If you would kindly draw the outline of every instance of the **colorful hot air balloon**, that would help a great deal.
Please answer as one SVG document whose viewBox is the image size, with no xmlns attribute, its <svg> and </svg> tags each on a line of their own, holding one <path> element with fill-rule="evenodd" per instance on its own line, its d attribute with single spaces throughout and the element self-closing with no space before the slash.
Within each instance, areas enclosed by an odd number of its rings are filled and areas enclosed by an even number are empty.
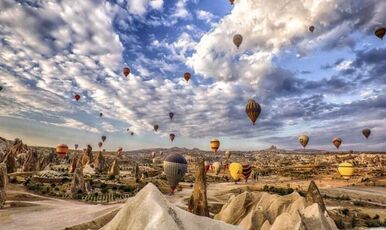
<svg viewBox="0 0 386 230">
<path fill-rule="evenodd" d="M 230 151 L 226 151 L 225 154 L 224 154 L 226 159 L 229 159 L 231 155 L 231 152 Z"/>
<path fill-rule="evenodd" d="M 183 76 L 186 82 L 188 82 L 191 77 L 191 74 L 189 72 L 185 72 Z"/>
<path fill-rule="evenodd" d="M 79 101 L 81 97 L 79 94 L 77 94 L 73 97 L 77 100 L 75 101 Z"/>
<path fill-rule="evenodd" d="M 248 164 L 243 164 L 242 166 L 243 168 L 242 173 L 245 180 L 245 182 L 247 182 L 250 175 L 252 171 L 252 169 L 250 165 L 251 164 L 246 163 Z"/>
<path fill-rule="evenodd" d="M 370 136 L 371 132 L 371 130 L 367 128 L 366 128 L 362 130 L 362 134 L 366 137 L 366 139 Z"/>
<path fill-rule="evenodd" d="M 205 172 L 206 174 L 209 170 L 211 165 L 209 161 L 204 161 Z"/>
<path fill-rule="evenodd" d="M 99 142 L 98 145 L 99 148 L 101 148 L 103 144 L 102 142 Z"/>
<path fill-rule="evenodd" d="M 175 138 L 175 134 L 174 133 L 170 133 L 169 136 L 170 139 L 173 143 L 173 141 Z"/>
<path fill-rule="evenodd" d="M 252 122 L 254 126 L 255 124 L 255 123 L 261 112 L 261 108 L 259 104 L 255 101 L 253 99 L 249 99 L 246 105 L 246 110 L 247 115 L 250 119 Z"/>
<path fill-rule="evenodd" d="M 99 116 L 102 117 L 103 115 L 103 113 L 99 113 Z"/>
<path fill-rule="evenodd" d="M 306 135 L 300 135 L 298 138 L 299 143 L 303 146 L 304 149 L 307 145 L 309 141 L 309 137 Z"/>
<path fill-rule="evenodd" d="M 104 136 L 101 136 L 102 143 L 103 142 L 105 142 L 106 138 L 107 137 L 103 135 Z"/>
<path fill-rule="evenodd" d="M 187 171 L 187 162 L 185 158 L 181 155 L 176 153 L 173 153 L 168 155 L 165 159 L 163 163 L 164 172 L 165 174 L 170 187 L 173 193 L 178 184 L 184 176 Z"/>
<path fill-rule="evenodd" d="M 386 32 L 386 28 L 382 27 L 379 28 L 375 30 L 375 34 L 378 38 L 383 39 L 384 36 Z"/>
<path fill-rule="evenodd" d="M 219 162 L 214 162 L 212 165 L 213 168 L 216 175 L 218 175 L 221 169 L 221 163 Z"/>
<path fill-rule="evenodd" d="M 58 156 L 58 157 L 62 158 L 66 156 L 68 152 L 68 148 L 69 149 L 67 145 L 65 144 L 60 144 L 56 146 L 56 153 Z"/>
<path fill-rule="evenodd" d="M 174 113 L 173 112 L 169 112 L 169 116 L 170 120 L 172 120 L 174 116 Z"/>
<path fill-rule="evenodd" d="M 210 142 L 210 146 L 213 152 L 216 153 L 219 148 L 220 144 L 220 141 L 219 140 L 214 138 L 214 140 L 213 138 Z"/>
<path fill-rule="evenodd" d="M 239 181 L 242 174 L 243 168 L 241 164 L 239 163 L 234 163 L 236 162 L 229 164 L 229 169 L 230 175 L 235 182 Z"/>
<path fill-rule="evenodd" d="M 338 170 L 338 171 L 343 178 L 346 179 L 351 179 L 349 178 L 353 175 L 354 171 L 354 168 L 352 164 L 347 162 L 345 162 L 340 164 L 339 163 Z"/>
<path fill-rule="evenodd" d="M 315 27 L 313 25 L 309 27 L 309 31 L 312 32 L 314 31 Z"/>
<path fill-rule="evenodd" d="M 126 67 L 123 68 L 123 73 L 126 78 L 130 73 L 130 71 L 131 73 L 130 68 Z"/>
<path fill-rule="evenodd" d="M 342 142 L 342 139 L 338 137 L 335 137 L 332 141 L 333 144 L 338 150 Z"/>
<path fill-rule="evenodd" d="M 75 150 L 77 150 L 79 146 L 80 145 L 76 144 L 74 146 Z"/>
<path fill-rule="evenodd" d="M 243 39 L 242 35 L 238 34 L 236 34 L 236 36 L 235 34 L 233 38 L 233 42 L 237 47 L 238 49 L 241 44 L 243 40 Z"/>
<path fill-rule="evenodd" d="M 155 132 L 157 132 L 158 128 L 159 130 L 159 125 L 157 124 L 156 123 L 153 127 Z"/>
</svg>

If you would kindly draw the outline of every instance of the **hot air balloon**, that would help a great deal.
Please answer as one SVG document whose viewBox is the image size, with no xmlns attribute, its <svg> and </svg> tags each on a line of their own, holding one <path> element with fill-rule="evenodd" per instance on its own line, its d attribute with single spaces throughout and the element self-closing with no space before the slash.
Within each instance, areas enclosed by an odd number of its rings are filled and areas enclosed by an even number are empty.
<svg viewBox="0 0 386 230">
<path fill-rule="evenodd" d="M 302 135 L 298 137 L 298 139 L 299 143 L 303 146 L 304 149 L 306 147 L 309 141 L 309 137 L 306 135 Z"/>
<path fill-rule="evenodd" d="M 99 113 L 99 116 L 102 117 L 103 115 L 103 113 Z"/>
<path fill-rule="evenodd" d="M 130 130 L 129 128 L 126 129 L 128 133 Z"/>
<path fill-rule="evenodd" d="M 250 165 L 251 164 L 246 163 L 248 164 L 243 164 L 242 166 L 243 168 L 242 173 L 245 180 L 245 182 L 247 182 L 250 175 L 252 171 L 252 169 Z"/>
<path fill-rule="evenodd" d="M 221 169 L 221 163 L 219 162 L 214 162 L 212 165 L 213 168 L 216 175 L 218 175 Z"/>
<path fill-rule="evenodd" d="M 339 164 L 338 169 L 338 171 L 340 174 L 344 179 L 348 179 L 352 176 L 354 172 L 354 168 L 352 164 L 347 162 L 346 162 Z"/>
<path fill-rule="evenodd" d="M 209 170 L 211 165 L 209 161 L 204 161 L 205 172 L 206 174 Z"/>
<path fill-rule="evenodd" d="M 57 153 L 58 157 L 63 158 L 67 155 L 69 147 L 68 149 L 68 146 L 65 144 L 60 144 L 56 146 L 56 155 Z"/>
<path fill-rule="evenodd" d="M 242 174 L 243 168 L 243 166 L 239 163 L 234 163 L 236 162 L 229 164 L 229 169 L 230 175 L 235 182 L 239 181 Z"/>
<path fill-rule="evenodd" d="M 174 133 L 170 133 L 169 136 L 170 139 L 173 143 L 173 141 L 175 138 L 175 134 Z"/>
<path fill-rule="evenodd" d="M 107 137 L 103 135 L 104 136 L 101 136 L 102 143 L 103 142 L 105 142 L 106 138 Z"/>
<path fill-rule="evenodd" d="M 332 142 L 337 149 L 339 149 L 340 146 L 342 142 L 342 139 L 338 137 L 335 137 L 332 141 Z"/>
<path fill-rule="evenodd" d="M 313 25 L 309 27 L 309 31 L 312 32 L 314 31 L 315 27 Z"/>
<path fill-rule="evenodd" d="M 234 1 L 236 0 L 229 0 L 231 5 L 234 5 Z"/>
<path fill-rule="evenodd" d="M 101 148 L 103 144 L 102 142 L 99 142 L 98 145 L 99 148 Z"/>
<path fill-rule="evenodd" d="M 186 82 L 188 82 L 191 77 L 191 74 L 189 72 L 185 72 L 183 76 Z"/>
<path fill-rule="evenodd" d="M 261 112 L 261 108 L 259 104 L 255 101 L 253 99 L 249 99 L 246 105 L 246 110 L 247 115 L 250 119 L 252 122 L 254 126 L 255 124 L 255 123 Z"/>
<path fill-rule="evenodd" d="M 362 130 L 362 134 L 366 137 L 366 139 L 370 136 L 371 132 L 371 130 L 367 128 L 366 128 Z"/>
<path fill-rule="evenodd" d="M 156 152 L 152 152 L 151 155 L 152 158 L 155 158 L 156 154 Z"/>
<path fill-rule="evenodd" d="M 165 174 L 170 187 L 173 193 L 179 182 L 180 182 L 184 175 L 187 171 L 187 162 L 185 158 L 181 155 L 176 153 L 173 153 L 168 155 L 165 159 L 163 163 L 164 172 Z"/>
<path fill-rule="evenodd" d="M 383 39 L 384 36 L 386 32 L 386 28 L 382 27 L 379 28 L 375 30 L 375 34 L 378 38 Z"/>
<path fill-rule="evenodd" d="M 155 132 L 157 132 L 158 128 L 159 130 L 159 125 L 157 124 L 156 123 L 153 127 Z"/>
<path fill-rule="evenodd" d="M 123 68 L 123 73 L 126 78 L 130 73 L 130 71 L 131 73 L 130 68 L 126 67 Z"/>
<path fill-rule="evenodd" d="M 219 140 L 214 138 L 214 140 L 213 138 L 210 142 L 210 146 L 213 152 L 216 153 L 220 145 L 220 141 Z"/>
<path fill-rule="evenodd" d="M 169 112 L 169 116 L 170 120 L 172 120 L 174 116 L 174 113 L 173 112 Z"/>
<path fill-rule="evenodd" d="M 231 152 L 230 151 L 226 151 L 225 154 L 224 154 L 226 159 L 229 159 L 231 155 Z"/>
<path fill-rule="evenodd" d="M 242 35 L 238 34 L 236 34 L 236 36 L 235 34 L 233 38 L 233 42 L 237 47 L 238 49 L 241 44 L 243 39 Z"/>
<path fill-rule="evenodd" d="M 77 150 L 79 146 L 80 145 L 76 144 L 74 146 L 75 150 Z"/>
<path fill-rule="evenodd" d="M 79 101 L 81 97 L 79 94 L 77 94 L 73 97 L 77 100 L 75 101 Z"/>
<path fill-rule="evenodd" d="M 133 136 L 134 134 L 134 132 L 131 132 L 130 135 Z"/>
</svg>

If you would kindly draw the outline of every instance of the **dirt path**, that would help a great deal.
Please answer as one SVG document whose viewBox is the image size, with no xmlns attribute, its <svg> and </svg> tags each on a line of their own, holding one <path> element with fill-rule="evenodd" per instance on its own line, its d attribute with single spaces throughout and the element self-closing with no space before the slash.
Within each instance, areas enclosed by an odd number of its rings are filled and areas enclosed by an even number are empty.
<svg viewBox="0 0 386 230">
<path fill-rule="evenodd" d="M 1 229 L 7 229 L 11 230 L 22 229 L 36 230 L 47 229 L 59 229 L 89 221 L 101 216 L 121 207 L 122 204 L 104 205 L 96 205 L 70 200 L 64 200 L 44 197 L 29 193 L 23 192 L 14 192 L 41 198 L 41 200 L 35 201 L 21 201 L 20 203 L 28 207 L 11 207 L 4 209 L 0 209 L 0 223 Z"/>
</svg>

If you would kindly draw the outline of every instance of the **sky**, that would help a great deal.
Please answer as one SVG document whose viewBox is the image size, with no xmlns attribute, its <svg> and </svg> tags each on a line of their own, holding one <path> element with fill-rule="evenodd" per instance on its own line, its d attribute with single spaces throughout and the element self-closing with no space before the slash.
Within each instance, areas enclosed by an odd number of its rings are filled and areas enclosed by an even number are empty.
<svg viewBox="0 0 386 230">
<path fill-rule="evenodd" d="M 78 2 L 58 0 L 0 0 L 0 136 L 10 139 L 18 137 L 30 145 L 53 146 L 60 143 L 83 146 L 90 144 L 96 148 L 101 136 L 108 136 L 103 148 L 111 151 L 121 146 L 125 149 L 184 147 L 210 150 L 210 139 L 217 138 L 221 141 L 220 150 L 255 150 L 267 148 L 272 145 L 286 149 L 301 148 L 296 138 L 304 133 L 310 136 L 309 149 L 335 150 L 331 142 L 335 136 L 343 139 L 341 150 L 386 150 L 386 42 L 373 35 L 376 29 L 386 25 L 386 1 L 372 0 L 290 0 L 236 0 L 233 6 L 226 0 L 83 0 Z M 262 111 L 254 127 L 245 112 L 245 106 L 249 98 L 261 104 Z M 233 43 L 234 34 L 241 34 L 244 40 L 238 49 Z M 366 140 L 360 132 L 365 128 L 371 128 L 371 137 Z M 121 71 L 126 66 L 132 70 L 127 78 Z M 183 78 L 184 72 L 190 72 L 192 76 L 188 83 Z M 177 134 L 173 143 L 169 139 L 169 133 Z M 156 132 L 152 131 L 155 123 L 161 128 Z M 73 98 L 76 93 L 82 97 L 78 102 Z M 175 114 L 171 122 L 168 116 L 169 111 Z M 315 28 L 314 33 L 308 30 L 312 24 Z M 135 133 L 132 137 L 127 131 L 128 128 Z"/>
</svg>

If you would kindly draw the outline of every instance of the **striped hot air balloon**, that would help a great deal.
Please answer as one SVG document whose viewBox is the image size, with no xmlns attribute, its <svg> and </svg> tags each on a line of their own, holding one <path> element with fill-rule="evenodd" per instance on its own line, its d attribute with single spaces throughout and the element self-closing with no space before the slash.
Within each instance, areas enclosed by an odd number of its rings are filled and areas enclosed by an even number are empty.
<svg viewBox="0 0 386 230">
<path fill-rule="evenodd" d="M 213 152 L 216 153 L 220 146 L 220 141 L 217 139 L 215 138 L 210 141 L 210 146 Z"/>
<path fill-rule="evenodd" d="M 165 174 L 170 187 L 173 193 L 176 188 L 181 180 L 184 176 L 187 171 L 187 162 L 185 158 L 181 155 L 176 153 L 173 153 L 168 155 L 165 159 L 163 163 L 164 172 Z"/>
<path fill-rule="evenodd" d="M 65 144 L 60 144 L 56 146 L 56 154 L 59 155 L 57 156 L 62 158 L 65 157 L 67 155 L 69 147 L 68 149 L 68 146 Z"/>
<path fill-rule="evenodd" d="M 243 166 L 239 163 L 234 162 L 229 165 L 229 171 L 230 175 L 235 182 L 239 181 L 242 174 L 243 168 Z"/>
<path fill-rule="evenodd" d="M 261 112 L 261 108 L 259 104 L 254 100 L 253 99 L 249 99 L 246 105 L 246 110 L 245 110 L 247 115 L 250 119 L 252 122 L 254 126 L 255 124 L 255 123 Z"/>
<path fill-rule="evenodd" d="M 242 167 L 243 168 L 242 171 L 243 176 L 245 180 L 245 182 L 247 182 L 249 177 L 250 176 L 252 171 L 252 166 L 251 168 L 250 164 L 243 164 Z"/>
</svg>

